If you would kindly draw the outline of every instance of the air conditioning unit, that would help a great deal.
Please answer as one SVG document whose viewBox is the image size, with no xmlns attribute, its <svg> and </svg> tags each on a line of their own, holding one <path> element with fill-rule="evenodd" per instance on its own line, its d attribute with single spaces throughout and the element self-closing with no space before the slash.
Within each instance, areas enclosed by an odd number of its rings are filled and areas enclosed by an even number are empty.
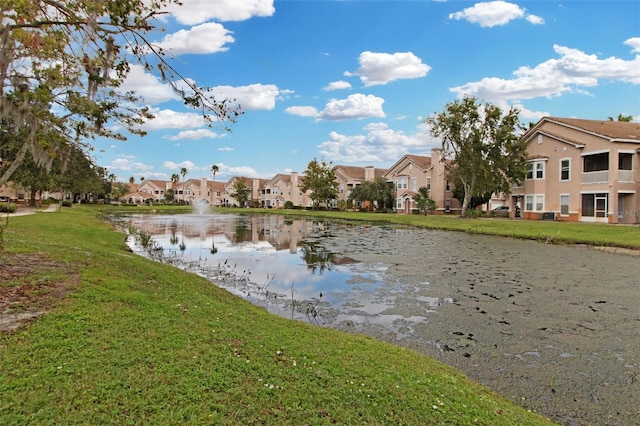
<svg viewBox="0 0 640 426">
<path fill-rule="evenodd" d="M 542 220 L 555 220 L 556 218 L 556 213 L 554 212 L 544 212 L 542 215 Z"/>
</svg>

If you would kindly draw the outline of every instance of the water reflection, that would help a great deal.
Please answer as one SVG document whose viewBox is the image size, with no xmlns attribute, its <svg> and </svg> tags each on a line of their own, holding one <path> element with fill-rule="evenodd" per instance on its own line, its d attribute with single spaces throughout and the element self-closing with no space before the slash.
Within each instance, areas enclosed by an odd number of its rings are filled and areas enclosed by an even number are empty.
<svg viewBox="0 0 640 426">
<path fill-rule="evenodd" d="M 164 249 L 164 261 L 199 274 L 231 292 L 280 315 L 317 323 L 352 329 L 379 324 L 400 333 L 399 337 L 411 332 L 413 325 L 423 322 L 424 318 L 414 315 L 406 316 L 387 312 L 395 306 L 396 293 L 384 284 L 389 266 L 381 262 L 359 262 L 348 256 L 333 251 L 333 241 L 338 235 L 353 234 L 352 241 L 367 234 L 368 230 L 330 221 L 289 219 L 278 215 L 130 215 L 117 220 L 151 235 L 155 243 Z M 424 301 L 425 313 L 433 310 L 435 297 Z M 144 255 L 144 249 L 132 245 L 135 251 Z"/>
</svg>

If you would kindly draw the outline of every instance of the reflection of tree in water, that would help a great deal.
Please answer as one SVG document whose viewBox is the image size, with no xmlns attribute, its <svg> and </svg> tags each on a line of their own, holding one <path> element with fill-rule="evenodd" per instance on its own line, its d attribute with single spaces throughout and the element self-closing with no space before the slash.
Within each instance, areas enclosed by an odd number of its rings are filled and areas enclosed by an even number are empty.
<svg viewBox="0 0 640 426">
<path fill-rule="evenodd" d="M 171 234 L 170 237 L 170 241 L 171 245 L 175 245 L 178 244 L 179 240 L 177 236 L 177 223 L 178 222 L 174 221 L 170 224 L 170 230 Z"/>
<path fill-rule="evenodd" d="M 246 237 L 248 229 L 243 223 L 240 223 L 235 226 L 234 239 L 234 243 L 240 243 L 244 241 Z"/>
<path fill-rule="evenodd" d="M 330 271 L 335 263 L 335 254 L 329 251 L 324 247 L 316 243 L 304 241 L 301 242 L 302 258 L 306 263 L 308 268 L 314 275 L 317 271 L 321 275 L 325 270 Z"/>
</svg>

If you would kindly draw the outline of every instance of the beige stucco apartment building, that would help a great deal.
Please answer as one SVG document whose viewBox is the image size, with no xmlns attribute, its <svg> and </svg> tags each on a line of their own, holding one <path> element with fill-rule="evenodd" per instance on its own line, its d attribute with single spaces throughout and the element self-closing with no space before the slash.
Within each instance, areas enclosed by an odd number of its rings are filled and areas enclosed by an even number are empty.
<svg viewBox="0 0 640 426">
<path fill-rule="evenodd" d="M 432 156 L 405 155 L 399 160 L 383 175 L 388 181 L 393 182 L 396 202 L 396 212 L 407 214 L 418 212 L 417 204 L 414 198 L 420 188 L 425 187 L 429 189 L 430 198 L 435 201 L 437 208 L 433 213 L 444 213 L 459 212 L 461 208 L 460 202 L 453 198 L 452 189 L 447 179 L 446 172 L 446 163 L 443 159 L 442 149 L 432 149 Z"/>
<path fill-rule="evenodd" d="M 290 174 L 278 174 L 264 184 L 260 191 L 260 206 L 267 208 L 283 208 L 288 200 L 295 206 L 304 207 L 310 206 L 311 202 L 307 193 L 303 193 L 299 188 L 299 176 L 297 172 L 293 172 Z"/>
<path fill-rule="evenodd" d="M 125 201 L 131 203 L 142 203 L 149 199 L 155 202 L 165 202 L 168 191 L 173 190 L 173 199 L 178 202 L 182 202 L 193 205 L 201 201 L 205 201 L 215 206 L 221 206 L 224 199 L 225 184 L 222 182 L 210 181 L 205 178 L 200 179 L 189 179 L 183 182 L 178 182 L 174 183 L 170 181 L 148 179 L 138 185 L 137 190 L 124 196 Z"/>
<path fill-rule="evenodd" d="M 529 170 L 524 183 L 512 189 L 511 208 L 518 204 L 525 219 L 553 219 L 565 221 L 616 223 L 638 223 L 640 206 L 640 123 L 551 117 L 544 117 L 524 135 L 528 144 Z"/>
<path fill-rule="evenodd" d="M 245 181 L 244 184 L 249 189 L 248 202 L 248 207 L 257 206 L 261 205 L 261 193 L 264 186 L 268 181 L 267 179 L 250 178 L 244 177 Z M 239 206 L 240 203 L 233 197 L 235 190 L 235 181 L 241 177 L 234 177 L 225 183 L 224 197 L 222 201 L 222 206 Z"/>
<path fill-rule="evenodd" d="M 373 181 L 378 178 L 384 178 L 384 176 L 387 171 L 386 169 L 378 169 L 373 166 L 367 166 L 363 167 L 359 166 L 336 165 L 335 172 L 338 191 L 337 199 L 335 200 L 336 204 L 334 207 L 338 207 L 341 202 L 346 202 L 349 198 L 353 189 L 358 186 L 367 181 Z M 357 205 L 356 208 L 361 206 Z"/>
</svg>

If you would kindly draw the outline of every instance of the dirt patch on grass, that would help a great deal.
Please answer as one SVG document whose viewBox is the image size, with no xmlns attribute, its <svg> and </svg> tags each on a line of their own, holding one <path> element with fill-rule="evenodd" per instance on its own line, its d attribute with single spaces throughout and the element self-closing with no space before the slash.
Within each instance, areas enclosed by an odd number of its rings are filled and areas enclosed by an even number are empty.
<svg viewBox="0 0 640 426">
<path fill-rule="evenodd" d="M 10 333 L 34 319 L 44 314 L 76 287 L 79 281 L 79 274 L 69 266 L 46 258 L 40 254 L 19 254 L 11 255 L 3 254 L 0 258 L 0 333 Z"/>
</svg>

